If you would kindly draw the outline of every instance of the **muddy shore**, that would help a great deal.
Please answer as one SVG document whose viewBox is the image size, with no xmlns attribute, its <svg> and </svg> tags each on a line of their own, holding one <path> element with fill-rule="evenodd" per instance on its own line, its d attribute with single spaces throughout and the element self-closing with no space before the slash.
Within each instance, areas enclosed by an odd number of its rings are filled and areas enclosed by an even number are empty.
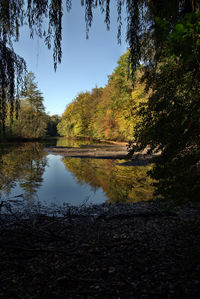
<svg viewBox="0 0 200 299">
<path fill-rule="evenodd" d="M 124 159 L 128 161 L 126 162 L 125 162 L 123 166 L 145 165 L 149 163 L 153 157 L 153 155 L 149 155 L 147 154 L 147 150 L 145 150 L 141 152 L 136 152 L 131 159 L 128 156 L 128 149 L 127 144 L 123 143 L 115 143 L 117 144 L 99 145 L 86 145 L 79 147 L 54 147 L 52 146 L 44 148 L 46 152 L 60 155 L 65 157 L 78 158 L 84 158 L 107 159 Z"/>
<path fill-rule="evenodd" d="M 200 205 L 188 205 L 168 211 L 162 209 L 154 202 L 142 202 L 134 204 L 103 204 L 98 206 L 80 207 L 65 207 L 47 211 L 40 209 L 32 213 L 22 209 L 18 212 L 8 208 L 7 214 L 0 217 L 0 260 L 1 268 L 0 277 L 1 281 L 0 298 L 113 298 L 198 298 L 200 290 L 200 233 L 199 229 L 200 219 Z"/>
</svg>

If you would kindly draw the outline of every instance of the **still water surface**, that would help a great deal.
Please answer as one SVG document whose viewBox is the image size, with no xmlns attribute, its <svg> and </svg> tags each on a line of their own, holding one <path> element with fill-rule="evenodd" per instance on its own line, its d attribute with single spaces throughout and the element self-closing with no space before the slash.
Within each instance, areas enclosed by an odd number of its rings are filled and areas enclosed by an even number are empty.
<svg viewBox="0 0 200 299">
<path fill-rule="evenodd" d="M 45 144 L 35 142 L 33 143 L 7 144 L 0 144 L 0 198 L 3 199 L 23 198 L 30 202 L 34 202 L 39 201 L 43 204 L 54 204 L 61 205 L 65 203 L 72 205 L 80 205 L 86 202 L 89 203 L 100 204 L 107 200 L 111 202 L 134 202 L 144 200 L 148 200 L 152 197 L 153 189 L 150 178 L 146 176 L 147 171 L 151 169 L 151 165 L 145 166 L 130 167 L 120 166 L 121 160 L 97 159 L 85 159 L 64 157 L 47 153 L 44 150 Z M 60 138 L 52 145 L 63 146 L 81 146 L 84 142 L 68 140 Z"/>
</svg>

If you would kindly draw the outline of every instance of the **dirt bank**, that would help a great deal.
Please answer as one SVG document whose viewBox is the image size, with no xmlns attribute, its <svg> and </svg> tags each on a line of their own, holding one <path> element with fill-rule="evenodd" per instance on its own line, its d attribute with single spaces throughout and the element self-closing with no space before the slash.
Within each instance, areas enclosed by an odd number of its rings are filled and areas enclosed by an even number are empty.
<svg viewBox="0 0 200 299">
<path fill-rule="evenodd" d="M 76 157 L 95 158 L 105 158 L 118 159 L 122 159 L 126 158 L 128 153 L 127 148 L 126 146 L 112 145 L 85 145 L 78 148 L 76 147 L 50 147 L 46 148 L 46 151 L 51 153 L 58 154 L 68 157 Z"/>
<path fill-rule="evenodd" d="M 127 158 L 128 152 L 127 145 L 123 144 L 115 144 L 103 145 L 99 144 L 101 145 L 85 145 L 78 148 L 76 147 L 48 147 L 44 150 L 49 153 L 58 154 L 67 157 L 88 158 L 110 159 L 128 159 L 128 156 Z M 124 166 L 132 166 L 139 163 L 140 165 L 148 164 L 153 156 L 151 155 L 147 155 L 147 150 L 143 150 L 145 151 L 135 153 L 131 160 L 130 159 L 129 157 L 129 162 L 124 164 Z"/>
<path fill-rule="evenodd" d="M 155 203 L 139 203 L 135 204 L 114 205 L 106 204 L 81 208 L 70 207 L 60 210 L 59 209 L 50 215 L 43 213 L 27 214 L 12 212 L 0 217 L 0 259 L 1 267 L 0 278 L 1 282 L 0 293 L 1 298 L 97 298 L 168 298 L 172 299 L 183 298 L 198 298 L 200 290 L 200 255 L 199 251 L 200 241 L 200 211 L 199 207 L 186 206 L 169 212 L 160 210 Z M 58 215 L 63 213 L 62 217 L 56 215 L 57 211 Z"/>
</svg>

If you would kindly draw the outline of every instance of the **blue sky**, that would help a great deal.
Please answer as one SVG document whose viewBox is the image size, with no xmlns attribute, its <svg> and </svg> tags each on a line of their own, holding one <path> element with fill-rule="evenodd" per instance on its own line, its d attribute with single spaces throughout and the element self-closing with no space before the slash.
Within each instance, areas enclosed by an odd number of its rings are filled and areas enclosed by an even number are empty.
<svg viewBox="0 0 200 299">
<path fill-rule="evenodd" d="M 27 68 L 35 74 L 38 87 L 42 92 L 44 97 L 44 104 L 48 113 L 52 115 L 57 114 L 61 115 L 64 111 L 66 106 L 76 97 L 79 92 L 89 90 L 96 86 L 100 86 L 104 87 L 107 82 L 107 76 L 111 74 L 116 65 L 119 58 L 127 49 L 127 45 L 125 41 L 125 37 L 122 34 L 122 45 L 117 44 L 117 13 L 115 4 L 111 10 L 111 20 L 110 31 L 107 31 L 104 21 L 104 16 L 100 13 L 99 9 L 95 11 L 93 23 L 89 36 L 89 40 L 86 40 L 86 35 L 84 18 L 84 9 L 80 4 L 80 0 L 74 0 L 70 13 L 65 12 L 63 18 L 62 63 L 58 65 L 56 73 L 54 72 L 52 51 L 49 51 L 42 40 L 36 36 L 32 39 L 29 38 L 29 32 L 28 28 L 22 28 L 19 40 L 15 45 L 15 51 L 25 59 L 27 63 Z"/>
</svg>

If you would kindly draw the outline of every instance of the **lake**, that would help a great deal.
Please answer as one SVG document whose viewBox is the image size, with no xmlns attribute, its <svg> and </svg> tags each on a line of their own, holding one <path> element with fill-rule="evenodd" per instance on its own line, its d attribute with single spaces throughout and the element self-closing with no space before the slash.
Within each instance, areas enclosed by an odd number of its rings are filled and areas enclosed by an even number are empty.
<svg viewBox="0 0 200 299">
<path fill-rule="evenodd" d="M 55 140 L 48 140 L 45 144 L 44 142 L 8 143 L 0 143 L 0 200 L 11 199 L 18 199 L 22 198 L 28 202 L 32 203 L 39 202 L 46 205 L 54 204 L 59 205 L 67 204 L 77 206 L 84 204 L 100 204 L 106 201 L 113 202 L 134 202 L 152 199 L 153 192 L 152 181 L 147 175 L 147 171 L 151 169 L 152 165 L 142 166 L 120 166 L 123 160 L 99 159 L 73 158 L 65 157 L 48 153 L 43 149 L 48 145 L 61 146 L 74 146 L 78 147 L 84 144 L 89 144 L 89 141 L 76 141 L 63 138 L 59 138 Z"/>
</svg>

